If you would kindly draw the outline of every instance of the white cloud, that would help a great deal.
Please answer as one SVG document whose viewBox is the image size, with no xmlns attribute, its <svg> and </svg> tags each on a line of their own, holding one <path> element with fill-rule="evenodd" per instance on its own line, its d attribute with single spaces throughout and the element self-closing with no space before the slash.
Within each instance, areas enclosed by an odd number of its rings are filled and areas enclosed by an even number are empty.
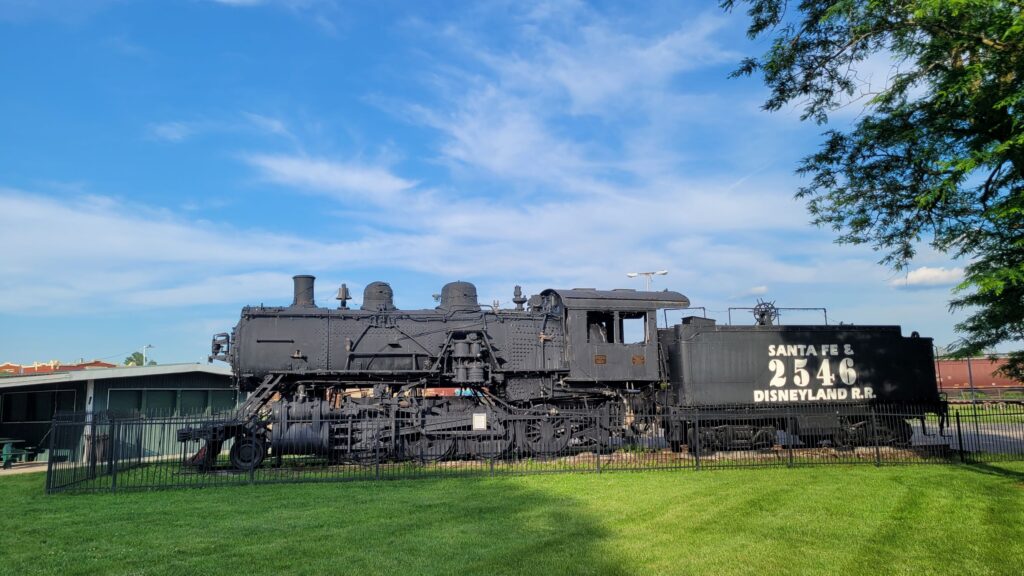
<svg viewBox="0 0 1024 576">
<path fill-rule="evenodd" d="M 152 123 L 146 126 L 146 133 L 149 138 L 174 143 L 182 143 L 199 135 L 216 134 L 249 134 L 258 133 L 282 138 L 294 145 L 298 145 L 298 141 L 284 120 L 268 115 L 245 111 L 241 111 L 236 115 L 230 115 L 217 119 L 200 117 L 192 120 L 172 120 Z"/>
<path fill-rule="evenodd" d="M 724 48 L 716 37 L 729 18 L 712 9 L 693 17 L 681 16 L 681 24 L 660 27 L 660 32 L 636 34 L 616 16 L 605 16 L 582 4 L 532 5 L 518 22 L 500 53 L 492 48 L 491 38 L 476 38 L 474 23 L 443 26 L 443 44 L 464 56 L 471 64 L 458 68 L 447 62 L 425 72 L 424 81 L 439 94 L 439 103 L 433 107 L 420 103 L 401 106 L 404 116 L 438 130 L 443 137 L 439 145 L 441 161 L 466 177 L 496 180 L 503 186 L 525 186 L 543 193 L 615 196 L 617 192 L 647 192 L 659 184 L 682 181 L 679 141 L 688 137 L 686 124 L 706 124 L 710 118 L 730 117 L 729 103 L 697 86 L 687 86 L 681 82 L 687 72 L 740 59 L 740 55 Z M 787 218 L 780 204 L 778 213 L 764 216 Z M 380 101 L 383 108 L 395 109 L 394 102 Z"/>
<path fill-rule="evenodd" d="M 493 86 L 485 86 L 464 96 L 458 109 L 447 113 L 437 113 L 420 109 L 420 118 L 429 125 L 441 131 L 447 138 L 441 149 L 444 159 L 457 167 L 467 167 L 484 173 L 488 176 L 513 181 L 539 182 L 559 186 L 563 191 L 574 192 L 580 189 L 593 190 L 594 179 L 590 174 L 602 171 L 601 166 L 586 160 L 580 145 L 553 135 L 530 103 L 509 97 Z"/>
<path fill-rule="evenodd" d="M 892 280 L 889 285 L 899 288 L 920 288 L 943 287 L 951 286 L 958 283 L 962 279 L 964 270 L 958 267 L 952 268 L 923 266 L 908 272 L 905 277 Z"/>
<path fill-rule="evenodd" d="M 772 252 L 771 225 L 739 204 L 734 212 L 723 210 L 712 216 L 684 210 L 664 210 L 669 201 L 665 195 L 542 201 L 532 204 L 432 195 L 436 192 L 400 188 L 401 202 L 371 205 L 356 201 L 368 226 L 352 230 L 344 241 L 321 241 L 289 235 L 235 229 L 221 224 L 187 219 L 133 203 L 132 210 L 124 210 L 124 203 L 108 197 L 81 197 L 66 201 L 0 188 L 0 199 L 5 207 L 0 234 L 0 244 L 32 246 L 32 251 L 14 251 L 0 262 L 0 311 L 30 313 L 87 311 L 126 305 L 144 308 L 285 299 L 289 275 L 301 272 L 387 268 L 446 278 L 505 279 L 559 286 L 623 286 L 625 271 L 639 267 L 673 269 L 671 286 L 705 282 L 735 293 L 744 289 L 744 277 L 763 282 L 792 282 L 817 276 L 816 263 L 798 266 L 781 262 Z M 701 241 L 699 234 L 729 236 L 731 232 L 746 235 L 768 234 L 756 248 L 708 236 Z M 349 168 L 319 160 L 321 176 L 314 177 L 315 184 Z M 325 194 L 335 200 L 348 197 L 349 189 L 335 192 Z M 828 245 L 824 238 L 809 250 Z M 306 186 L 305 175 L 295 183 Z"/>
<path fill-rule="evenodd" d="M 253 154 L 242 158 L 249 164 L 258 169 L 262 177 L 272 182 L 304 190 L 325 194 L 341 201 L 360 200 L 380 204 L 393 203 L 404 192 L 416 186 L 416 182 L 401 178 L 382 167 L 351 162 L 341 163 L 319 158 L 309 158 L 300 156 Z"/>
<path fill-rule="evenodd" d="M 200 128 L 198 124 L 185 122 L 173 121 L 149 125 L 148 130 L 150 136 L 156 139 L 171 142 L 181 142 L 194 135 L 198 132 Z"/>
<path fill-rule="evenodd" d="M 83 21 L 123 0 L 48 0 L 44 1 L 34 0 L 5 0 L 0 2 L 0 21 L 22 22 L 36 20 L 53 20 L 70 23 L 75 23 Z"/>
<path fill-rule="evenodd" d="M 336 0 L 207 0 L 213 3 L 230 8 L 249 9 L 260 7 L 274 7 L 287 10 L 295 15 L 306 18 L 327 33 L 332 34 L 336 32 L 341 11 Z"/>
<path fill-rule="evenodd" d="M 906 317 L 917 329 L 936 330 L 898 308 L 911 305 L 897 296 L 878 296 L 887 272 L 873 263 L 873 252 L 832 245 L 826 232 L 807 232 L 798 243 L 791 234 L 780 234 L 755 217 L 740 226 L 726 214 L 707 214 L 665 209 L 665 198 L 539 202 L 532 205 L 446 197 L 400 203 L 367 212 L 368 226 L 350 230 L 347 238 L 335 241 L 239 229 L 220 223 L 186 219 L 134 203 L 129 211 L 120 200 L 104 197 L 80 197 L 66 201 L 0 188 L 0 246 L 32 246 L 32 251 L 14 250 L 0 260 L 0 314 L 86 316 L 211 305 L 220 306 L 219 316 L 244 304 L 290 302 L 291 275 L 310 272 L 319 276 L 318 303 L 328 306 L 339 282 L 347 282 L 357 298 L 363 282 L 407 277 L 394 285 L 403 308 L 432 307 L 430 296 L 444 282 L 461 278 L 478 284 L 481 301 L 501 300 L 507 304 L 512 284 L 521 284 L 529 295 L 550 287 L 638 287 L 637 281 L 624 277 L 628 270 L 668 268 L 670 276 L 656 280 L 656 287 L 680 290 L 721 320 L 740 294 L 745 305 L 770 287 L 778 306 L 837 306 L 836 319 L 890 322 Z M 407 224 L 387 230 L 393 220 Z M 877 310 L 900 312 L 889 317 Z"/>
<path fill-rule="evenodd" d="M 275 294 L 269 291 L 291 284 L 291 274 L 274 272 L 249 272 L 196 278 L 190 282 L 168 287 L 151 287 L 134 290 L 124 296 L 126 303 L 149 307 L 186 306 L 197 303 L 212 304 L 234 303 L 238 301 L 240 296 L 263 294 L 279 299 L 283 298 L 284 294 Z"/>
<path fill-rule="evenodd" d="M 723 15 L 706 12 L 668 32 L 650 37 L 637 37 L 618 28 L 614 23 L 585 11 L 577 17 L 578 33 L 567 38 L 544 35 L 528 38 L 540 44 L 538 51 L 521 55 L 509 55 L 481 52 L 481 58 L 499 74 L 502 85 L 510 89 L 536 94 L 550 93 L 553 88 L 562 91 L 568 96 L 570 113 L 608 115 L 616 114 L 619 105 L 629 102 L 642 102 L 651 94 L 666 90 L 668 83 L 681 73 L 728 61 L 738 61 L 740 54 L 722 47 L 713 37 L 728 19 Z"/>
<path fill-rule="evenodd" d="M 255 127 L 270 134 L 284 136 L 290 138 L 294 138 L 284 121 L 277 118 L 249 112 L 242 112 L 242 115 Z"/>
<path fill-rule="evenodd" d="M 267 0 L 209 0 L 215 3 L 229 6 L 240 7 L 246 7 L 262 5 L 267 3 Z"/>
<path fill-rule="evenodd" d="M 0 200 L 5 208 L 0 220 L 0 246 L 30 246 L 32 250 L 10 250 L 0 262 L 0 311 L 26 313 L 89 313 L 129 303 L 149 306 L 188 304 L 182 297 L 197 294 L 184 289 L 189 285 L 205 286 L 210 283 L 238 286 L 246 278 L 251 289 L 258 287 L 253 280 L 263 269 L 319 269 L 322 261 L 340 262 L 351 248 L 344 243 L 315 243 L 290 236 L 243 231 L 175 218 L 135 203 L 126 211 L 124 202 L 102 197 L 81 197 L 65 201 L 0 188 Z M 216 302 L 225 295 L 212 289 L 192 303 Z M 237 296 L 262 296 L 267 294 L 252 290 L 239 292 Z"/>
<path fill-rule="evenodd" d="M 312 9 L 317 7 L 332 6 L 335 4 L 334 0 L 208 0 L 214 3 L 236 7 L 248 7 L 264 5 L 279 5 L 294 10 Z"/>
</svg>

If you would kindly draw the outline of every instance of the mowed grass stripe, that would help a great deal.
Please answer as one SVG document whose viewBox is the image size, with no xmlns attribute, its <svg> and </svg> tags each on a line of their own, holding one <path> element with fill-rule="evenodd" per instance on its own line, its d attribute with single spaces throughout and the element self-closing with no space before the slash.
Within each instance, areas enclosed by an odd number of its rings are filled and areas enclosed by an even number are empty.
<svg viewBox="0 0 1024 576">
<path fill-rule="evenodd" d="M 634 472 L 345 483 L 287 484 L 131 493 L 44 496 L 42 474 L 0 477 L 1 574 L 489 574 L 1020 574 L 1024 565 L 1024 462 L 974 466 L 834 467 L 753 470 Z"/>
</svg>

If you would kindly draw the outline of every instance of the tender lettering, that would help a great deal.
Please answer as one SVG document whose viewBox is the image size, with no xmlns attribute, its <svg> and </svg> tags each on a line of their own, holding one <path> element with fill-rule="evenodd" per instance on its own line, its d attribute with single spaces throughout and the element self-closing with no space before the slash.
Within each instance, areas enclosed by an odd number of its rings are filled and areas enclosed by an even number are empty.
<svg viewBox="0 0 1024 576">
<path fill-rule="evenodd" d="M 852 356 L 854 352 L 851 344 L 830 343 L 826 344 L 768 344 L 769 363 L 768 389 L 754 390 L 754 402 L 808 402 L 852 400 L 870 400 L 876 397 L 871 387 L 858 384 L 858 368 Z"/>
<path fill-rule="evenodd" d="M 768 355 L 771 357 L 783 357 L 836 356 L 840 355 L 840 344 L 823 344 L 819 345 L 807 344 L 770 344 L 768 347 Z M 853 355 L 853 350 L 851 344 L 843 344 L 842 354 L 846 356 Z"/>
<path fill-rule="evenodd" d="M 871 387 L 855 387 L 853 388 L 805 389 L 788 389 L 754 390 L 753 399 L 755 403 L 812 402 L 855 400 L 867 400 L 876 398 Z"/>
</svg>

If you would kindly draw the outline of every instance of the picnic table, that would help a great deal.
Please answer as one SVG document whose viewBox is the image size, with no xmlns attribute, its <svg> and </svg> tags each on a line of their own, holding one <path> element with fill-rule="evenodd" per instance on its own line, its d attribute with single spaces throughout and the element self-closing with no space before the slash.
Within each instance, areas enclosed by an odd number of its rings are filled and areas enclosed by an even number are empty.
<svg viewBox="0 0 1024 576">
<path fill-rule="evenodd" d="M 0 438 L 0 445 L 2 445 L 2 451 L 3 469 L 7 469 L 11 468 L 13 463 L 20 457 L 33 453 L 27 450 L 16 448 L 15 445 L 25 442 L 24 440 L 12 438 Z"/>
</svg>

